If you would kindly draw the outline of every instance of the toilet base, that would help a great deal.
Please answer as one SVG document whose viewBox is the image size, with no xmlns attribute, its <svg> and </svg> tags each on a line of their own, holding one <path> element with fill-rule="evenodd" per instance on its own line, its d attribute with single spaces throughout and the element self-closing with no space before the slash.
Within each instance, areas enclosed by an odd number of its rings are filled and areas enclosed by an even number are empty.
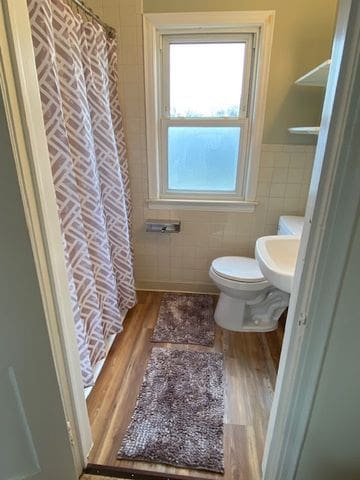
<svg viewBox="0 0 360 480">
<path fill-rule="evenodd" d="M 281 315 L 288 305 L 290 295 L 273 287 L 269 287 L 259 292 L 258 295 L 250 300 L 245 300 L 238 298 L 232 297 L 223 292 L 221 292 L 215 311 L 214 317 L 217 324 L 223 328 L 233 331 L 246 332 L 265 332 L 275 330 L 278 325 L 278 320 Z"/>
</svg>

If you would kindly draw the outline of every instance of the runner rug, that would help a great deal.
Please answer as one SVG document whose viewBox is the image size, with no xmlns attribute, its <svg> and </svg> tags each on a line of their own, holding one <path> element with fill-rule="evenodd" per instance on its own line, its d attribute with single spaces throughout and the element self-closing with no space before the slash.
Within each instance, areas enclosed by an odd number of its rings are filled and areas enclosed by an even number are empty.
<svg viewBox="0 0 360 480">
<path fill-rule="evenodd" d="M 200 469 L 223 473 L 224 469 L 223 448 L 223 426 L 224 404 L 223 357 L 221 353 L 172 350 L 156 347 L 152 351 L 132 419 L 118 453 L 118 458 L 169 464 L 174 466 Z"/>
<path fill-rule="evenodd" d="M 165 293 L 162 299 L 156 326 L 151 341 L 156 342 L 187 344 L 194 344 L 206 346 L 211 346 L 214 344 L 215 332 L 215 326 L 213 316 L 213 299 L 211 295 L 197 294 L 183 294 Z"/>
</svg>

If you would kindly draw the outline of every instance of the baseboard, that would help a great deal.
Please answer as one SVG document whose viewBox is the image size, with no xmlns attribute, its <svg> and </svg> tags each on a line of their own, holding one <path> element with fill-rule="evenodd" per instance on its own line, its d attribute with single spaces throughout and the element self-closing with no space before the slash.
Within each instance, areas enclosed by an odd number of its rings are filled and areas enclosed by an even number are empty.
<svg viewBox="0 0 360 480">
<path fill-rule="evenodd" d="M 136 281 L 136 290 L 141 291 L 152 291 L 165 292 L 188 293 L 220 294 L 216 286 L 209 283 L 203 283 L 183 282 L 183 283 L 164 281 Z"/>
</svg>

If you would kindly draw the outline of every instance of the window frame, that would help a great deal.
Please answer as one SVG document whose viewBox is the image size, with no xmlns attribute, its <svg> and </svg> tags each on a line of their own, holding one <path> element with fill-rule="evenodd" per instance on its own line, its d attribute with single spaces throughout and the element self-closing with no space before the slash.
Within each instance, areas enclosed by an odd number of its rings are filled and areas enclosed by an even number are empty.
<svg viewBox="0 0 360 480">
<path fill-rule="evenodd" d="M 248 138 L 247 134 L 248 128 L 248 115 L 251 99 L 250 83 L 251 73 L 251 65 L 253 61 L 253 55 L 254 33 L 224 33 L 186 33 L 181 35 L 167 34 L 161 37 L 160 53 L 161 57 L 160 72 L 161 77 L 160 82 L 162 86 L 159 96 L 160 110 L 159 127 L 160 149 L 159 153 L 160 187 L 160 198 L 222 200 L 236 200 L 243 199 L 244 187 L 243 183 L 246 164 Z M 245 64 L 241 97 L 239 101 L 239 115 L 235 117 L 170 117 L 170 44 L 201 43 L 236 43 L 242 42 L 246 44 Z M 234 126 L 241 128 L 241 141 L 238 154 L 235 190 L 221 192 L 217 190 L 212 191 L 176 190 L 168 189 L 168 128 L 172 126 L 191 126 L 191 125 L 200 127 L 211 126 L 217 127 Z"/>
<path fill-rule="evenodd" d="M 149 208 L 168 208 L 195 209 L 217 211 L 253 211 L 256 205 L 255 197 L 260 156 L 270 58 L 275 11 L 255 11 L 253 12 L 217 12 L 144 14 L 143 24 L 144 36 L 145 94 L 146 112 L 147 144 L 149 197 L 147 201 Z M 241 140 L 241 148 L 239 154 L 247 157 L 248 162 L 239 162 L 237 186 L 237 192 L 198 192 L 168 191 L 167 186 L 167 164 L 162 153 L 167 146 L 167 127 L 174 122 L 178 125 L 185 119 L 164 116 L 164 94 L 169 100 L 169 87 L 164 85 L 163 66 L 163 47 L 167 48 L 167 40 L 171 35 L 173 40 L 185 35 L 189 37 L 199 35 L 208 35 L 209 41 L 214 34 L 230 38 L 236 36 L 253 35 L 254 43 L 255 68 L 253 70 L 252 86 L 247 109 L 251 113 L 246 121 L 245 117 L 222 118 L 220 123 L 244 127 L 240 135 L 245 134 L 247 138 Z M 198 117 L 193 123 L 198 125 L 206 123 L 220 126 L 216 118 L 204 118 L 199 121 Z M 192 120 L 186 119 L 186 125 L 190 124 Z"/>
</svg>

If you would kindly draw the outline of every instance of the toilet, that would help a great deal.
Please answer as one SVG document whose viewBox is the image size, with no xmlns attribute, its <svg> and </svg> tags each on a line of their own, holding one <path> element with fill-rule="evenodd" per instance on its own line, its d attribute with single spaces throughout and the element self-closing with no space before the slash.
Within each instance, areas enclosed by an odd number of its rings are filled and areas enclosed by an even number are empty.
<svg viewBox="0 0 360 480">
<path fill-rule="evenodd" d="M 274 287 L 263 275 L 256 259 L 238 256 L 226 256 L 217 258 L 212 262 L 209 272 L 209 276 L 220 290 L 220 294 L 214 316 L 216 323 L 223 328 L 234 331 L 243 331 L 264 332 L 273 330 L 277 328 L 279 318 L 288 305 L 290 295 Z M 304 217 L 294 216 L 280 216 L 278 226 L 278 235 L 301 235 L 304 221 Z"/>
</svg>

